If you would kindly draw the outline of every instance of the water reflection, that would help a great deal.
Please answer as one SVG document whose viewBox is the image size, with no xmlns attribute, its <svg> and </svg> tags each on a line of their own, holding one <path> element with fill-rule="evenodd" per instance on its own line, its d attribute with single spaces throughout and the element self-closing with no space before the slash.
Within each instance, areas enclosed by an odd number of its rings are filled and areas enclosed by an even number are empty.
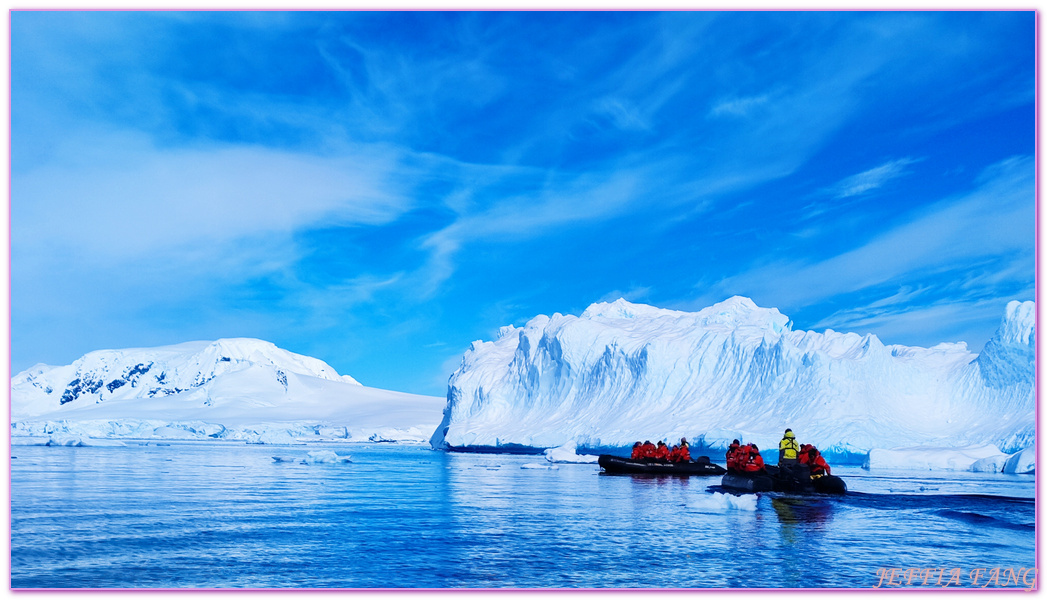
<svg viewBox="0 0 1047 600">
<path fill-rule="evenodd" d="M 772 506 L 783 528 L 794 528 L 798 526 L 803 527 L 808 531 L 823 530 L 832 519 L 833 513 L 833 502 L 819 498 L 776 497 L 771 499 Z"/>
</svg>

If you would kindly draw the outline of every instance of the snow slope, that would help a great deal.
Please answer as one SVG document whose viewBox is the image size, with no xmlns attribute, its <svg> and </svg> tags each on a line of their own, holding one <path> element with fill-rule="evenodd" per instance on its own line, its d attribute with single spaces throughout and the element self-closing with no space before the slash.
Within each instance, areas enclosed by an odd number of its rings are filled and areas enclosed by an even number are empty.
<svg viewBox="0 0 1047 600">
<path fill-rule="evenodd" d="M 593 304 L 580 315 L 537 316 L 521 328 L 503 327 L 496 341 L 474 342 L 451 378 L 443 421 L 430 441 L 435 448 L 515 444 L 553 449 L 571 441 L 583 446 L 629 445 L 635 440 L 677 439 L 683 435 L 713 448 L 724 448 L 733 437 L 775 449 L 785 427 L 792 427 L 799 439 L 828 451 L 862 453 L 872 450 L 919 446 L 958 447 L 992 444 L 1004 452 L 1015 452 L 1033 444 L 1035 425 L 1035 312 L 1033 302 L 1010 302 L 999 330 L 980 356 L 970 353 L 962 342 L 926 348 L 884 345 L 875 335 L 791 330 L 789 319 L 776 309 L 760 308 L 747 298 L 735 297 L 692 314 L 621 301 Z"/>
<path fill-rule="evenodd" d="M 349 376 L 341 376 L 323 361 L 283 350 L 270 343 L 254 339 L 223 339 L 212 342 L 193 342 L 157 348 L 93 351 L 69 365 L 57 367 L 37 365 L 12 378 L 12 434 L 17 435 L 78 435 L 88 437 L 185 438 L 239 439 L 256 442 L 285 442 L 312 438 L 409 440 L 424 441 L 440 419 L 441 398 L 413 395 L 365 387 Z"/>
</svg>

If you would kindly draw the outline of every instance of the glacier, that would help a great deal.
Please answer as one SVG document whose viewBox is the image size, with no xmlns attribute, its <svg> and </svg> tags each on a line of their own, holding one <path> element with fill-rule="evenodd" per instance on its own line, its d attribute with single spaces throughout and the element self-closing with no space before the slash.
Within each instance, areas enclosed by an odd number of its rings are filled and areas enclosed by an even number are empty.
<svg viewBox="0 0 1047 600">
<path fill-rule="evenodd" d="M 829 455 L 868 456 L 869 451 L 900 448 L 964 448 L 992 445 L 995 451 L 978 454 L 971 462 L 990 454 L 1019 452 L 1035 442 L 1035 303 L 1009 301 L 998 330 L 979 355 L 969 351 L 965 343 L 944 343 L 928 348 L 884 344 L 874 335 L 793 330 L 790 319 L 776 309 L 758 307 L 751 299 L 737 296 L 696 312 L 675 311 L 620 300 L 592 304 L 580 315 L 538 315 L 522 327 L 504 326 L 494 341 L 474 341 L 450 379 L 442 421 L 429 442 L 436 449 L 499 447 L 559 448 L 567 444 L 590 448 L 630 446 L 635 440 L 677 440 L 683 436 L 705 449 L 723 449 L 735 438 L 775 450 L 784 428 L 792 428 L 802 443 L 813 443 Z"/>
<path fill-rule="evenodd" d="M 36 365 L 14 376 L 11 382 L 11 434 L 56 445 L 70 439 L 148 439 L 219 440 L 252 443 L 289 444 L 310 441 L 393 441 L 425 443 L 440 419 L 444 398 L 409 394 L 366 387 L 318 359 L 286 351 L 268 342 L 247 337 L 193 342 L 155 348 L 92 351 L 66 366 Z"/>
</svg>

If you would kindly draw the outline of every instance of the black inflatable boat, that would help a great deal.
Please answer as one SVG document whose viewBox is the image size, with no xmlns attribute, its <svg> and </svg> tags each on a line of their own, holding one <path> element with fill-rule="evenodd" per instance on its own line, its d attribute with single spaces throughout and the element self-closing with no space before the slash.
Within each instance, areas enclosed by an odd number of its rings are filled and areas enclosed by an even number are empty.
<svg viewBox="0 0 1047 600">
<path fill-rule="evenodd" d="M 650 474 L 659 475 L 698 476 L 721 475 L 727 471 L 724 467 L 711 463 L 707 456 L 699 456 L 694 462 L 669 462 L 652 459 L 633 460 L 610 455 L 599 455 L 598 463 L 607 473 L 624 474 Z"/>
<path fill-rule="evenodd" d="M 844 480 L 837 476 L 827 475 L 811 477 L 806 466 L 797 466 L 790 470 L 783 470 L 773 465 L 768 465 L 765 472 L 757 473 L 746 473 L 731 471 L 725 474 L 721 483 L 722 487 L 743 492 L 752 492 L 771 491 L 787 493 L 810 494 L 814 493 L 829 494 L 845 494 L 847 490 Z"/>
</svg>

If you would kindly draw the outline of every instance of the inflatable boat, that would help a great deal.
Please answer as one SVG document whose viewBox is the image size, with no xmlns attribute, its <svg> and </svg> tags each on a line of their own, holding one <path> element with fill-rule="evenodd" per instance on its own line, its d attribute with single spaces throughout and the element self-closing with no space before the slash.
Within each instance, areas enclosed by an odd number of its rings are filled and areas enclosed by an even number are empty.
<svg viewBox="0 0 1047 600">
<path fill-rule="evenodd" d="M 622 474 L 641 474 L 691 476 L 700 476 L 721 475 L 727 471 L 724 467 L 711 463 L 707 456 L 699 456 L 694 462 L 671 462 L 649 459 L 633 460 L 610 455 L 599 455 L 598 463 L 607 473 Z"/>
<path fill-rule="evenodd" d="M 808 494 L 816 493 L 827 494 L 845 494 L 847 490 L 844 480 L 837 476 L 829 475 L 811 476 L 806 466 L 800 465 L 791 470 L 783 470 L 776 466 L 767 465 L 764 472 L 750 473 L 731 471 L 725 474 L 721 483 L 722 487 L 743 492 L 756 492 L 771 491 L 787 493 Z"/>
</svg>

